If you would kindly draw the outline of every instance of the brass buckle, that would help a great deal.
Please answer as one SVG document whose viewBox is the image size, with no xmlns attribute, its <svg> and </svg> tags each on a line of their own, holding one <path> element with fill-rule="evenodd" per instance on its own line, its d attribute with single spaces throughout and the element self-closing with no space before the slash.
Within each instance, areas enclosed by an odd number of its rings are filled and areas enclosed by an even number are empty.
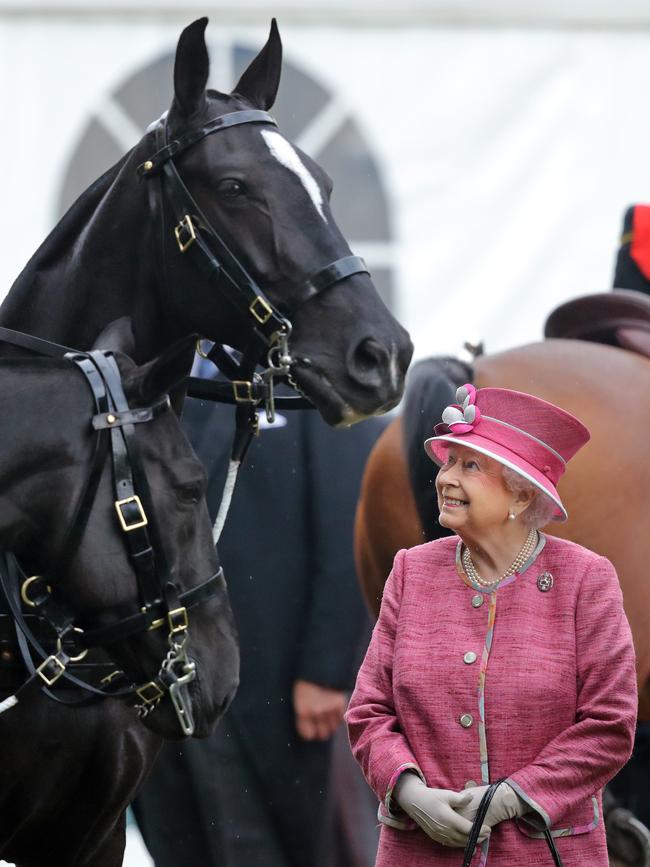
<svg viewBox="0 0 650 867">
<path fill-rule="evenodd" d="M 36 581 L 41 580 L 42 576 L 36 575 L 26 578 L 21 587 L 20 593 L 22 601 L 27 605 L 31 607 L 37 607 L 37 603 L 31 600 L 27 594 L 27 588 L 32 585 Z M 45 586 L 51 595 L 52 588 L 48 585 Z"/>
<path fill-rule="evenodd" d="M 234 397 L 236 403 L 252 403 L 254 402 L 252 394 L 252 383 L 249 381 L 232 381 L 232 385 Z"/>
<path fill-rule="evenodd" d="M 48 687 L 52 686 L 64 673 L 66 667 L 57 656 L 59 655 L 50 655 L 37 667 L 35 671 Z M 46 673 L 46 669 L 53 664 L 59 667 L 49 678 Z"/>
<path fill-rule="evenodd" d="M 180 607 L 169 611 L 167 617 L 170 630 L 170 634 L 174 634 L 188 630 L 189 622 L 186 607 Z"/>
<path fill-rule="evenodd" d="M 257 295 L 249 306 L 249 310 L 253 316 L 259 323 L 263 325 L 270 319 L 273 314 L 273 311 L 269 303 L 262 296 Z M 258 312 L 258 308 L 261 308 L 262 312 Z"/>
<path fill-rule="evenodd" d="M 198 337 L 196 341 L 195 350 L 196 352 L 202 359 L 209 360 L 209 355 L 203 350 L 202 345 L 203 338 Z"/>
<path fill-rule="evenodd" d="M 196 234 L 194 225 L 190 215 L 186 214 L 174 229 L 174 233 L 176 238 L 179 249 L 183 253 L 189 248 L 196 238 Z M 184 240 L 181 236 L 184 231 L 188 233 L 188 237 Z"/>
<path fill-rule="evenodd" d="M 153 680 L 136 689 L 137 694 L 145 704 L 150 704 L 159 700 L 164 694 L 163 690 Z M 153 690 L 150 695 L 146 695 L 148 690 Z"/>
<path fill-rule="evenodd" d="M 129 532 L 147 525 L 148 521 L 140 499 L 138 495 L 134 495 L 121 500 L 115 501 L 115 506 L 118 517 L 123 530 Z M 131 524 L 127 524 L 121 509 L 122 506 L 130 503 L 136 503 L 140 513 L 140 518 Z"/>
</svg>

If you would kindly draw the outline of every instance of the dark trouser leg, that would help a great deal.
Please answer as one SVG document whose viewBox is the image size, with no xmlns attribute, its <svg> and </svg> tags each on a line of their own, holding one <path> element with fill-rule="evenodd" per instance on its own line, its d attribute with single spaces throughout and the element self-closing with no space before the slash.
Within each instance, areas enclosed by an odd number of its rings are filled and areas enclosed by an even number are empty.
<svg viewBox="0 0 650 867">
<path fill-rule="evenodd" d="M 241 750 L 236 733 L 226 718 L 220 724 L 215 734 L 206 740 L 167 745 L 144 789 L 134 805 L 134 811 L 145 842 L 157 867 L 280 867 L 287 867 L 288 863 L 271 816 L 266 806 L 267 799 Z"/>
</svg>

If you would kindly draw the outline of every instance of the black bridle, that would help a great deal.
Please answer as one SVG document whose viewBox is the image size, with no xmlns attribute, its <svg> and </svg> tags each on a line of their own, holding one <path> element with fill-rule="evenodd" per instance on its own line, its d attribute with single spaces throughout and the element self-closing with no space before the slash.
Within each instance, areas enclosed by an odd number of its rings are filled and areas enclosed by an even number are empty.
<svg viewBox="0 0 650 867">
<path fill-rule="evenodd" d="M 167 396 L 150 407 L 131 409 L 126 398 L 116 360 L 110 352 L 93 351 L 88 353 L 70 353 L 65 356 L 81 371 L 93 394 L 94 406 L 92 421 L 94 444 L 90 466 L 51 574 L 64 575 L 78 547 L 92 510 L 107 457 L 111 458 L 116 514 L 138 585 L 138 604 L 101 611 L 100 623 L 80 621 L 71 605 L 50 589 L 47 575 L 25 577 L 13 555 L 4 554 L 0 563 L 0 579 L 16 628 L 19 645 L 30 675 L 12 697 L 0 704 L 0 710 L 5 710 L 35 691 L 42 690 L 62 704 L 77 704 L 104 697 L 135 699 L 139 715 L 146 716 L 168 692 L 184 734 L 191 735 L 195 729 L 187 686 L 196 676 L 196 663 L 188 656 L 189 610 L 216 595 L 224 586 L 222 569 L 192 589 L 182 590 L 172 577 L 156 522 L 153 501 L 135 437 L 135 426 L 152 421 L 171 407 Z M 119 685 L 127 679 L 123 672 L 112 672 L 105 685 L 94 686 L 68 671 L 69 664 L 81 661 L 90 648 L 103 648 L 139 633 L 167 626 L 169 649 L 155 678 L 143 685 Z M 47 654 L 24 614 L 27 607 L 53 630 L 57 651 Z M 50 689 L 60 681 L 83 690 L 84 698 L 71 700 L 56 696 Z M 33 663 L 32 652 L 41 660 L 37 666 Z"/>
<path fill-rule="evenodd" d="M 246 429 L 254 434 L 257 424 L 257 407 L 263 403 L 272 422 L 274 411 L 274 379 L 283 379 L 291 383 L 291 368 L 294 362 L 289 343 L 292 330 L 291 319 L 305 303 L 340 281 L 358 273 L 369 273 L 366 264 L 360 257 L 350 255 L 331 262 L 298 284 L 287 288 L 277 306 L 273 304 L 202 211 L 180 176 L 175 160 L 205 137 L 232 127 L 247 124 L 277 125 L 271 115 L 262 110 L 249 109 L 235 111 L 209 120 L 202 126 L 170 141 L 166 113 L 149 128 L 154 134 L 155 152 L 138 167 L 138 173 L 148 184 L 150 209 L 160 231 L 161 249 L 155 260 L 160 262 L 162 287 L 166 284 L 167 237 L 173 232 L 179 254 L 187 256 L 208 279 L 214 280 L 220 292 L 239 312 L 246 324 L 248 338 L 240 361 L 235 363 L 221 345 L 216 345 L 207 356 L 231 382 L 225 391 L 218 383 L 206 389 L 205 381 L 190 379 L 188 390 L 190 396 L 235 402 L 238 408 L 237 425 L 240 443 L 234 442 L 233 455 L 243 456 Z M 312 404 L 302 398 L 283 398 L 284 406 L 290 406 L 289 400 L 304 408 Z M 264 361 L 265 353 L 268 366 L 262 375 L 254 373 L 258 364 Z"/>
</svg>

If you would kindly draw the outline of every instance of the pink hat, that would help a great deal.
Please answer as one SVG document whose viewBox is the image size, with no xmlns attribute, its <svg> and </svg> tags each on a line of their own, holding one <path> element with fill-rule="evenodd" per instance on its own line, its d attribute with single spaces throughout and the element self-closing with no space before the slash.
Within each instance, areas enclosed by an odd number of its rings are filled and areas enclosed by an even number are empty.
<svg viewBox="0 0 650 867">
<path fill-rule="evenodd" d="M 427 453 L 437 464 L 444 464 L 448 443 L 456 443 L 491 457 L 519 474 L 552 500 L 556 506 L 554 520 L 565 521 L 568 515 L 555 488 L 565 469 L 567 461 L 590 439 L 589 431 L 580 421 L 569 413 L 550 403 L 525 393 L 501 388 L 485 388 L 478 390 L 470 383 L 456 390 L 457 404 L 447 407 L 442 414 L 443 423 L 435 426 L 435 436 L 426 440 L 424 444 Z"/>
</svg>

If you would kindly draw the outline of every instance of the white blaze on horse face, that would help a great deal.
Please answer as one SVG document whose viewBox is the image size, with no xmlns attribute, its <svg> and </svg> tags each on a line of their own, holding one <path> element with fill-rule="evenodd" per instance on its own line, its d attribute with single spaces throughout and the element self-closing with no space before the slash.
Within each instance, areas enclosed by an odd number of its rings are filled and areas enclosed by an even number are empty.
<svg viewBox="0 0 650 867">
<path fill-rule="evenodd" d="M 273 157 L 298 177 L 322 219 L 327 222 L 323 207 L 323 197 L 319 186 L 315 179 L 308 170 L 289 141 L 277 132 L 268 130 L 261 130 L 261 134 Z"/>
</svg>

